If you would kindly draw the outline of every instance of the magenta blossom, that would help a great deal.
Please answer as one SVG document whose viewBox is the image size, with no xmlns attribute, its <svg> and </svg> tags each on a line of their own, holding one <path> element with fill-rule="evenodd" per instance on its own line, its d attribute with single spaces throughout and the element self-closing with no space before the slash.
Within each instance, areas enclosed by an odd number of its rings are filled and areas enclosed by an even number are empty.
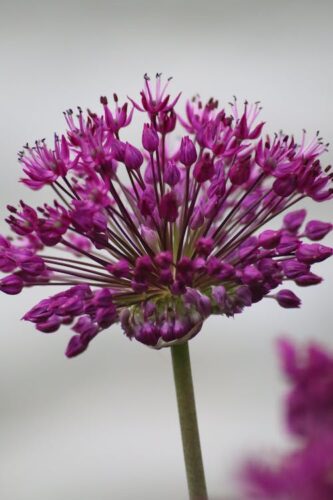
<svg viewBox="0 0 333 500">
<path fill-rule="evenodd" d="M 304 438 L 312 438 L 318 434 L 324 433 L 328 431 L 333 431 L 333 356 L 314 343 L 307 346 L 307 349 L 303 352 L 298 352 L 295 346 L 288 341 L 282 340 L 278 343 L 284 372 L 292 386 L 286 401 L 286 412 L 288 428 L 291 432 Z"/>
<path fill-rule="evenodd" d="M 243 469 L 241 475 L 245 495 L 245 499 L 304 500 L 329 500 L 333 498 L 333 356 L 323 348 L 313 343 L 300 350 L 287 340 L 279 340 L 279 349 L 283 370 L 291 386 L 286 399 L 285 413 L 289 431 L 299 437 L 297 449 L 279 457 L 273 461 L 251 460 Z"/>
<path fill-rule="evenodd" d="M 13 295 L 30 286 L 61 286 L 67 289 L 39 303 L 23 317 L 44 332 L 54 332 L 62 325 L 71 325 L 76 335 L 70 340 L 66 353 L 70 357 L 82 352 L 99 332 L 119 321 L 127 336 L 156 349 L 185 341 L 198 333 L 205 319 L 212 314 L 231 316 L 267 296 L 286 308 L 298 308 L 301 300 L 287 288 L 291 281 L 300 286 L 315 285 L 322 279 L 312 271 L 312 265 L 329 257 L 333 250 L 319 242 L 332 228 L 330 223 L 313 220 L 304 224 L 306 213 L 303 209 L 286 213 L 280 229 L 270 230 L 265 225 L 307 197 L 319 202 L 332 199 L 330 167 L 322 168 L 318 157 L 327 149 L 317 135 L 309 144 L 304 137 L 299 145 L 292 136 L 279 135 L 262 137 L 263 122 L 258 121 L 259 106 L 246 103 L 241 108 L 233 101 L 230 111 L 218 108 L 217 102 L 211 99 L 205 106 L 196 99 L 186 104 L 186 117 L 180 118 L 174 109 L 180 94 L 174 99 L 167 94 L 167 86 L 158 74 L 155 85 L 146 77 L 139 104 L 134 99 L 120 106 L 115 94 L 115 109 L 111 110 L 106 98 L 102 97 L 103 112 L 99 115 L 90 111 L 85 115 L 80 108 L 75 118 L 72 109 L 65 113 L 68 131 L 55 139 L 54 149 L 50 149 L 43 140 L 19 154 L 24 173 L 22 182 L 33 189 L 52 188 L 55 199 L 36 209 L 21 201 L 18 208 L 10 206 L 7 221 L 18 238 L 0 238 L 0 270 L 7 274 L 0 282 L 0 290 Z M 140 145 L 127 142 L 123 129 L 132 123 L 134 109 L 128 110 L 130 104 L 145 115 Z M 179 130 L 173 134 L 178 121 L 187 130 L 182 137 Z"/>
<path fill-rule="evenodd" d="M 311 442 L 307 443 L 304 447 L 277 460 L 273 464 L 269 464 L 257 461 L 249 463 L 243 471 L 243 475 L 242 479 L 245 485 L 243 500 L 331 500 L 333 497 L 333 431 L 331 433 Z"/>
</svg>

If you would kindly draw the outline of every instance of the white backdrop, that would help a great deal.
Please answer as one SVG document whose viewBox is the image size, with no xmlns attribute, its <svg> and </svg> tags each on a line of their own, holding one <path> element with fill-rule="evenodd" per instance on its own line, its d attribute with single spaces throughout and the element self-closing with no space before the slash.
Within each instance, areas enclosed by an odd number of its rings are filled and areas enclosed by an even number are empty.
<svg viewBox="0 0 333 500">
<path fill-rule="evenodd" d="M 143 73 L 161 71 L 174 77 L 173 91 L 183 90 L 185 97 L 199 92 L 204 98 L 215 97 L 226 103 L 235 93 L 240 99 L 261 100 L 268 131 L 282 129 L 300 136 L 302 127 L 314 133 L 318 128 L 328 142 L 333 136 L 332 5 L 331 1 L 164 1 L 41 1 L 1 0 L 0 39 L 1 75 L 0 81 L 1 143 L 0 197 L 2 218 L 6 215 L 5 205 L 22 197 L 36 203 L 46 195 L 46 191 L 33 195 L 17 183 L 20 173 L 15 154 L 25 142 L 52 135 L 63 128 L 62 110 L 77 106 L 97 108 L 100 95 L 139 95 Z M 169 351 L 155 352 L 124 338 L 117 327 L 96 339 L 86 353 L 74 360 L 67 360 L 63 354 L 68 334 L 63 331 L 53 335 L 38 334 L 31 325 L 19 321 L 23 313 L 45 294 L 44 290 L 33 290 L 16 297 L 1 296 L 0 381 L 0 488 L 2 500 L 79 500 L 186 499 L 186 486 Z M 270 301 L 257 304 L 234 319 L 215 318 L 208 321 L 191 346 L 198 410 L 209 491 L 212 499 L 232 499 L 234 470 L 241 457 L 260 450 L 281 449 L 287 445 L 280 414 L 280 405 L 285 386 L 279 374 L 273 340 L 283 332 L 299 340 L 314 338 L 333 346 L 330 318 L 333 287 L 332 264 L 328 262 L 318 266 L 318 272 L 327 278 L 322 286 L 299 290 L 303 300 L 302 310 L 283 310 Z M 332 204 L 311 207 L 313 215 L 332 221 Z"/>
</svg>

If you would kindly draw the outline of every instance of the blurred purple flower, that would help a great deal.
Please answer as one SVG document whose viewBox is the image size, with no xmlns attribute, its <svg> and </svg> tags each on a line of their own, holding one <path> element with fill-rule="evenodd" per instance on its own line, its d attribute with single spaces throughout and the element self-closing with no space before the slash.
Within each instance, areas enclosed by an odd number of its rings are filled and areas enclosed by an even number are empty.
<svg viewBox="0 0 333 500">
<path fill-rule="evenodd" d="M 242 474 L 242 479 L 244 483 L 244 500 L 256 499 L 261 500 L 332 500 L 333 496 L 333 431 L 327 435 L 324 435 L 320 438 L 308 443 L 298 451 L 290 453 L 270 464 L 257 461 L 248 463 Z"/>
<path fill-rule="evenodd" d="M 279 345 L 280 355 L 284 372 L 292 386 L 287 398 L 286 403 L 287 424 L 290 432 L 305 438 L 309 438 L 327 431 L 333 431 L 333 356 L 324 349 L 314 343 L 308 345 L 306 349 L 298 352 L 295 346 L 290 342 L 286 340 L 280 340 Z"/>
<path fill-rule="evenodd" d="M 290 342 L 286 340 L 280 340 L 278 345 L 284 373 L 292 386 L 286 398 L 286 418 L 289 432 L 301 438 L 296 450 L 281 456 L 273 461 L 253 460 L 248 462 L 242 470 L 241 477 L 245 499 L 308 500 L 329 500 L 333 498 L 333 356 L 323 348 L 313 343 L 309 345 L 305 349 L 299 350 Z"/>
</svg>

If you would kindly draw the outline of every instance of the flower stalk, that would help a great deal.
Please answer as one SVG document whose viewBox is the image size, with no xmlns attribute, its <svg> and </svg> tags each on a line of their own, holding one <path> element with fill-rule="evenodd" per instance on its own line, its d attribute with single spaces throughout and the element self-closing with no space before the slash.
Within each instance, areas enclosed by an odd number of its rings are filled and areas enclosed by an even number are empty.
<svg viewBox="0 0 333 500">
<path fill-rule="evenodd" d="M 181 432 L 188 487 L 190 500 L 208 500 L 205 478 L 202 456 L 196 410 L 188 342 L 172 346 L 171 349 L 173 369 L 177 400 Z"/>
</svg>

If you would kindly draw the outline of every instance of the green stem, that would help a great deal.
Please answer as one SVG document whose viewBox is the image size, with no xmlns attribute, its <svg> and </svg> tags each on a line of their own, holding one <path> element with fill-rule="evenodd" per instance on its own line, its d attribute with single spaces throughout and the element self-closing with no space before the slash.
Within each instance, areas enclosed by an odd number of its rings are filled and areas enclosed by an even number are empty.
<svg viewBox="0 0 333 500">
<path fill-rule="evenodd" d="M 208 500 L 202 457 L 196 411 L 193 385 L 188 342 L 171 347 L 172 360 L 178 407 L 179 417 L 182 439 L 188 487 L 190 500 Z"/>
</svg>

